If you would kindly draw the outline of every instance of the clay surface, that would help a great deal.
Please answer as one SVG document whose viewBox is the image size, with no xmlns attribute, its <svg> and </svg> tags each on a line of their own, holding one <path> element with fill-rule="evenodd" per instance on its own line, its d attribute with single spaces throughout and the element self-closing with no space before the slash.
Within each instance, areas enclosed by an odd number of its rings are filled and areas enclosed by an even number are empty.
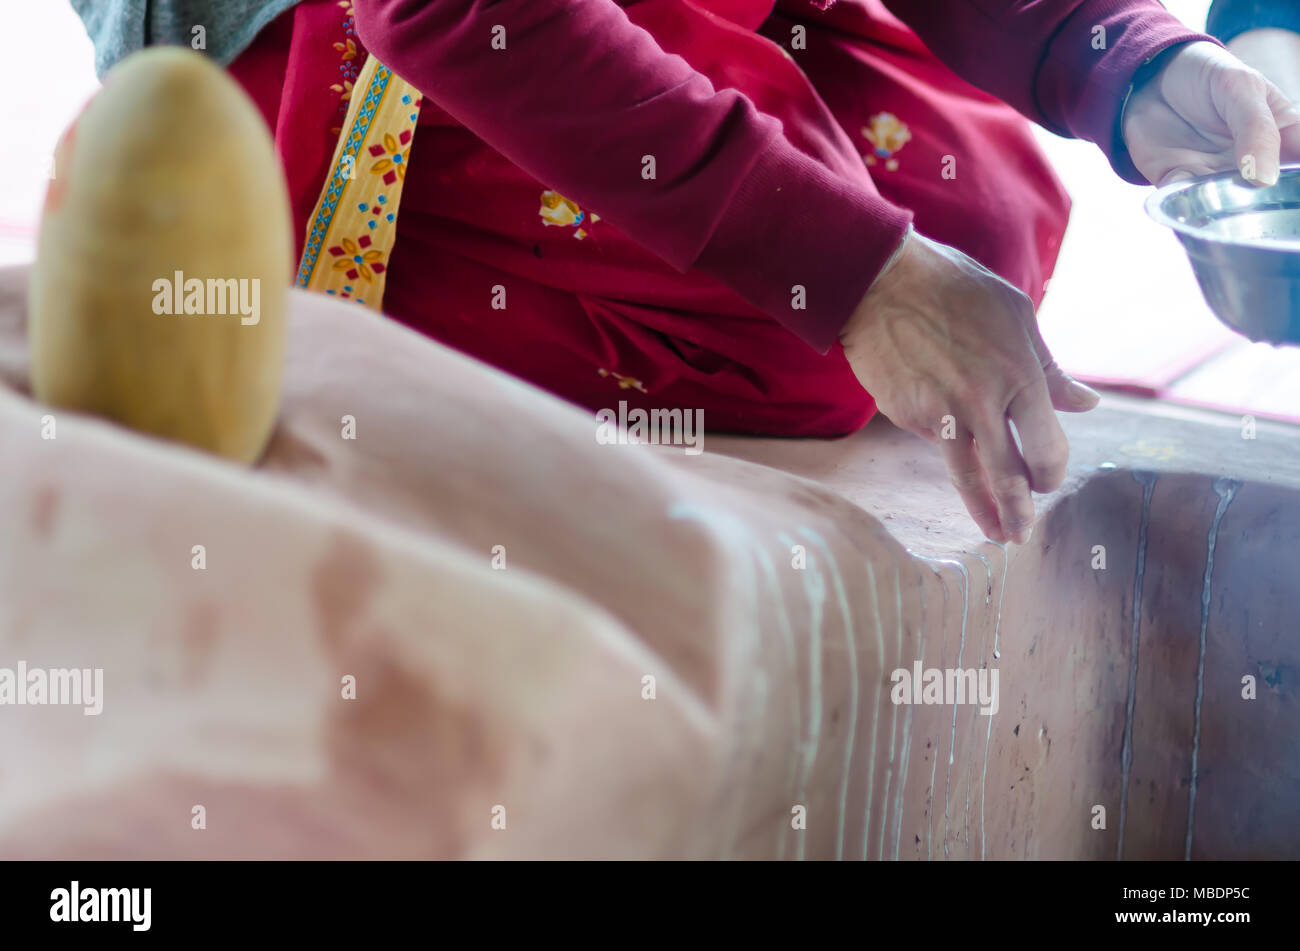
<svg viewBox="0 0 1300 951">
<path fill-rule="evenodd" d="M 1293 431 L 1261 424 L 1252 441 L 1236 425 L 1118 403 L 1068 423 L 1074 453 L 1068 485 L 1045 500 L 1030 544 L 1004 549 L 978 538 L 931 447 L 880 422 L 848 440 L 822 442 L 706 436 L 702 456 L 663 447 L 598 445 L 593 417 L 352 306 L 295 294 L 283 415 L 262 466 L 251 473 L 88 417 L 57 413 L 57 439 L 41 439 L 44 409 L 27 395 L 24 271 L 0 272 L 0 496 L 11 530 L 0 536 L 0 664 L 104 668 L 103 714 L 52 706 L 0 706 L 0 857 L 625 857 L 872 859 L 1300 857 L 1299 603 L 1291 551 L 1300 523 Z M 892 671 L 924 667 L 999 671 L 998 712 L 986 717 L 975 704 L 892 704 Z M 194 805 L 205 807 L 206 830 L 191 827 Z M 341 438 L 343 417 L 355 419 L 357 439 Z M 193 545 L 205 546 L 206 568 L 193 568 Z M 356 699 L 341 696 L 342 678 L 355 677 Z"/>
</svg>

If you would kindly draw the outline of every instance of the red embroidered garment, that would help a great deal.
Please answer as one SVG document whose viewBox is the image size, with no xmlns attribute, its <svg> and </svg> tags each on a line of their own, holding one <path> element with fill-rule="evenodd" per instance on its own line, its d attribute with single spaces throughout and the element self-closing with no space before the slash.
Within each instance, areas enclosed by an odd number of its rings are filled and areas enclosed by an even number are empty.
<svg viewBox="0 0 1300 951">
<path fill-rule="evenodd" d="M 911 218 L 920 232 L 963 249 L 1039 301 L 1055 261 L 1070 204 L 1019 114 L 956 76 L 876 0 L 841 0 L 824 13 L 806 0 L 788 0 L 771 16 L 772 0 L 639 0 L 521 5 L 355 0 L 361 27 L 387 65 L 426 94 L 409 155 L 395 248 L 387 262 L 385 312 L 413 328 L 592 409 L 617 405 L 703 409 L 710 429 L 786 435 L 836 435 L 856 430 L 875 412 L 833 338 Z M 269 26 L 231 68 L 270 121 L 288 173 L 299 241 L 325 180 L 361 56 L 352 0 L 307 0 Z M 1145 1 L 1120 14 L 1104 0 L 1120 49 L 1089 60 L 1054 52 L 1028 80 L 1021 75 L 1034 45 L 996 32 L 987 13 L 968 41 L 995 37 L 970 69 L 1023 109 L 1062 130 L 1106 141 L 1131 71 L 1147 54 L 1193 35 Z M 554 63 L 538 62 L 516 83 L 510 43 L 536 57 L 539 36 L 557 36 Z M 959 42 L 963 24 L 955 17 L 926 38 L 935 46 Z M 1094 63 L 1102 80 L 1071 85 L 1067 65 Z M 458 7 L 476 7 L 477 21 L 422 22 Z M 472 47 L 475 67 L 436 68 Z M 491 49 L 491 24 L 505 20 L 505 50 Z M 456 44 L 456 27 L 483 31 L 480 40 Z M 921 7 L 975 9 L 975 3 L 918 2 Z M 643 176 L 645 153 L 655 156 L 655 177 Z M 803 286 L 806 308 L 793 307 L 795 284 Z M 1118 169 L 1133 177 L 1125 157 L 1112 155 Z M 1010 60 L 1015 41 L 1027 50 Z"/>
</svg>

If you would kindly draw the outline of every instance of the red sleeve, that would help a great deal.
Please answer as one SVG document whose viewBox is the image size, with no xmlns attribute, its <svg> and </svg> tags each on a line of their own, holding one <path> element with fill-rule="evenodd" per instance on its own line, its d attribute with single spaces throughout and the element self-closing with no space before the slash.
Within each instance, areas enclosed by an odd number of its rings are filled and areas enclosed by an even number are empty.
<svg viewBox="0 0 1300 951">
<path fill-rule="evenodd" d="M 1147 61 L 1170 46 L 1189 41 L 1213 39 L 1186 27 L 1155 0 L 885 0 L 886 6 L 913 29 L 935 55 L 967 81 L 1002 100 L 1055 133 L 1091 141 L 1102 147 L 1118 175 L 1133 183 L 1148 183 L 1133 165 L 1118 134 L 1118 116 L 1135 73 Z"/>
<path fill-rule="evenodd" d="M 717 278 L 821 352 L 828 350 L 876 275 L 901 241 L 911 217 L 867 188 L 844 181 L 787 142 L 778 119 L 760 112 L 736 90 L 718 89 L 680 57 L 668 54 L 612 0 L 353 0 L 358 36 L 367 49 L 466 127 L 529 174 L 586 206 L 679 270 L 697 269 Z M 643 156 L 655 156 L 657 177 L 643 179 Z M 496 26 L 505 27 L 506 49 L 492 48 Z M 795 284 L 804 287 L 804 309 L 793 309 Z"/>
</svg>

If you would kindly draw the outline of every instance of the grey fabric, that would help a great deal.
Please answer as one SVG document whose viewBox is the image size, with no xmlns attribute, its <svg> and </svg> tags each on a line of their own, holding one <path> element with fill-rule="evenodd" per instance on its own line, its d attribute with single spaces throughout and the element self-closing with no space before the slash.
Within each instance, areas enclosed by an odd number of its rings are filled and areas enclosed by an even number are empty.
<svg viewBox="0 0 1300 951">
<path fill-rule="evenodd" d="M 206 54 L 224 66 L 233 61 L 253 40 L 261 29 L 300 0 L 70 0 L 72 6 L 81 18 L 94 45 L 96 71 L 101 76 L 120 60 L 147 45 L 193 45 L 195 26 L 203 26 L 206 32 Z"/>
</svg>

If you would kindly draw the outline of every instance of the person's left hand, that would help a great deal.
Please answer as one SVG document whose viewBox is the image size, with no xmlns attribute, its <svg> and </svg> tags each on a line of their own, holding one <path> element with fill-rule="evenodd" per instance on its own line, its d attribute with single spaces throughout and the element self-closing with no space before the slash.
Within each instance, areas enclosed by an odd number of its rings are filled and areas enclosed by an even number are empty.
<svg viewBox="0 0 1300 951">
<path fill-rule="evenodd" d="M 1300 161 L 1300 110 L 1268 79 L 1219 46 L 1206 42 L 1191 42 L 1173 51 L 1158 73 L 1133 92 L 1124 117 L 1122 135 L 1135 166 L 1153 184 L 1161 186 L 1177 180 L 1235 168 L 1250 182 L 1265 185 L 1275 184 L 1281 163 Z"/>
</svg>

